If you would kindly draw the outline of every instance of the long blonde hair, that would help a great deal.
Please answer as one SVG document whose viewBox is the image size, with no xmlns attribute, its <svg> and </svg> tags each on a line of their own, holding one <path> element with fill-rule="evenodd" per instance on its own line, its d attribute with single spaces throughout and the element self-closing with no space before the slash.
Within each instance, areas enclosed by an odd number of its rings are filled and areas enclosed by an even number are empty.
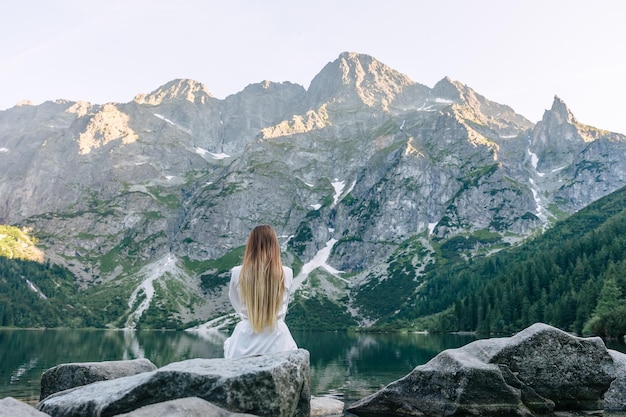
<svg viewBox="0 0 626 417">
<path fill-rule="evenodd" d="M 239 282 L 241 297 L 248 310 L 249 320 L 255 332 L 260 332 L 266 327 L 273 328 L 277 320 L 278 313 L 285 290 L 285 278 L 282 266 L 279 243 L 276 233 L 272 227 L 267 225 L 259 225 L 250 232 L 245 251 Z"/>
</svg>

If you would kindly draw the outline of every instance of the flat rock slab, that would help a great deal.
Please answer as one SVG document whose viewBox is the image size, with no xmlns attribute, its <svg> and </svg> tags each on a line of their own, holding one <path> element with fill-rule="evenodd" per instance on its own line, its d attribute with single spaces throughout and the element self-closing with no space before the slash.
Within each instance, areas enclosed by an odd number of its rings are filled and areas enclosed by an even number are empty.
<svg viewBox="0 0 626 417">
<path fill-rule="evenodd" d="M 173 363 L 155 371 L 94 383 L 51 395 L 37 405 L 37 409 L 56 417 L 106 417 L 130 412 L 147 405 L 187 397 L 199 397 L 229 411 L 276 417 L 310 417 L 310 377 L 309 352 L 303 349 L 273 354 L 248 357 L 234 360 L 220 359 L 195 359 Z"/>
<path fill-rule="evenodd" d="M 127 376 L 135 375 L 139 373 L 154 371 L 157 368 L 149 359 L 137 359 L 133 360 L 111 361 L 61 364 L 47 370 L 42 375 L 41 382 L 40 401 L 52 394 L 68 389 L 89 384 L 95 382 L 114 379 Z"/>
<path fill-rule="evenodd" d="M 311 397 L 311 409 L 310 416 L 322 416 L 326 417 L 343 416 L 343 411 L 345 407 L 344 402 L 334 398 L 328 397 Z"/>
<path fill-rule="evenodd" d="M 163 402 L 142 407 L 131 412 L 118 415 L 115 417 L 153 417 L 157 416 L 176 417 L 256 417 L 252 414 L 234 413 L 230 412 L 202 399 L 195 397 L 191 397 Z"/>
</svg>

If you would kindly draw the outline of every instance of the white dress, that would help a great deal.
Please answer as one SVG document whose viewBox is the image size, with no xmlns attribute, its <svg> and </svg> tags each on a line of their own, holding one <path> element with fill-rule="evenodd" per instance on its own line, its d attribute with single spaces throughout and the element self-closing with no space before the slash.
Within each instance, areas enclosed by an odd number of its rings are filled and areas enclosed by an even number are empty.
<svg viewBox="0 0 626 417">
<path fill-rule="evenodd" d="M 224 343 L 224 358 L 233 358 L 279 352 L 297 349 L 297 346 L 284 320 L 287 312 L 290 291 L 293 281 L 293 272 L 290 268 L 283 266 L 285 278 L 285 292 L 277 316 L 277 322 L 273 329 L 267 328 L 258 333 L 254 332 L 248 318 L 247 308 L 241 301 L 238 284 L 241 266 L 236 266 L 231 271 L 231 278 L 229 288 L 229 297 L 232 305 L 241 320 L 236 326 L 232 334 Z"/>
</svg>

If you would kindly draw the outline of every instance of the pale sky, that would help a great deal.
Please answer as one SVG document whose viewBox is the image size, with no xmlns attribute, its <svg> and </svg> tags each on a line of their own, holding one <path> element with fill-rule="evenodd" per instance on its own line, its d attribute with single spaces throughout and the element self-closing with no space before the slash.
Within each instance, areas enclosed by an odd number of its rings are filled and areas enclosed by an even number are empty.
<svg viewBox="0 0 626 417">
<path fill-rule="evenodd" d="M 28 98 L 35 104 L 57 99 L 80 100 L 98 104 L 131 101 L 136 94 L 151 92 L 172 79 L 187 78 L 204 83 L 215 97 L 222 99 L 262 80 L 294 82 L 308 88 L 313 77 L 344 51 L 368 54 L 430 88 L 445 75 L 463 83 L 493 101 L 508 105 L 533 122 L 539 121 L 556 94 L 563 99 L 580 122 L 626 135 L 626 1 L 618 0 L 274 0 L 2 0 L 0 34 L 0 111 Z"/>
</svg>

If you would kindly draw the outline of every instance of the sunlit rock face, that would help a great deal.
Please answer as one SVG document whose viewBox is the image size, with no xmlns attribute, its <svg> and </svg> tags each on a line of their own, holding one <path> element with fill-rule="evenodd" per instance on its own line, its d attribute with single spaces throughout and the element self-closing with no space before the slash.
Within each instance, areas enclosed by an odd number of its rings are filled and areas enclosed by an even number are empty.
<svg viewBox="0 0 626 417">
<path fill-rule="evenodd" d="M 464 256 L 514 242 L 626 184 L 626 137 L 581 124 L 559 98 L 536 125 L 503 104 L 493 102 L 461 83 L 445 77 L 432 88 L 415 82 L 370 56 L 347 52 L 325 66 L 307 88 L 292 83 L 258 82 L 222 100 L 212 96 L 209 87 L 192 80 L 174 80 L 151 92 L 138 94 L 132 102 L 100 104 L 61 101 L 19 106 L 0 112 L 0 222 L 30 226 L 45 246 L 46 258 L 71 268 L 84 287 L 107 284 L 127 286 L 127 301 L 143 287 L 148 307 L 155 306 L 182 324 L 228 311 L 224 270 L 204 262 L 223 258 L 232 263 L 251 228 L 260 223 L 272 224 L 279 234 L 287 262 L 297 264 L 313 262 L 353 274 L 350 291 L 357 292 L 372 280 L 385 280 L 388 267 L 403 252 L 418 273 L 431 258 L 430 240 L 490 236 L 462 248 Z M 348 284 L 325 282 L 323 292 L 337 302 L 348 294 Z M 161 269 L 167 259 L 172 259 L 176 267 Z M 138 310 L 129 306 L 129 316 Z"/>
</svg>

